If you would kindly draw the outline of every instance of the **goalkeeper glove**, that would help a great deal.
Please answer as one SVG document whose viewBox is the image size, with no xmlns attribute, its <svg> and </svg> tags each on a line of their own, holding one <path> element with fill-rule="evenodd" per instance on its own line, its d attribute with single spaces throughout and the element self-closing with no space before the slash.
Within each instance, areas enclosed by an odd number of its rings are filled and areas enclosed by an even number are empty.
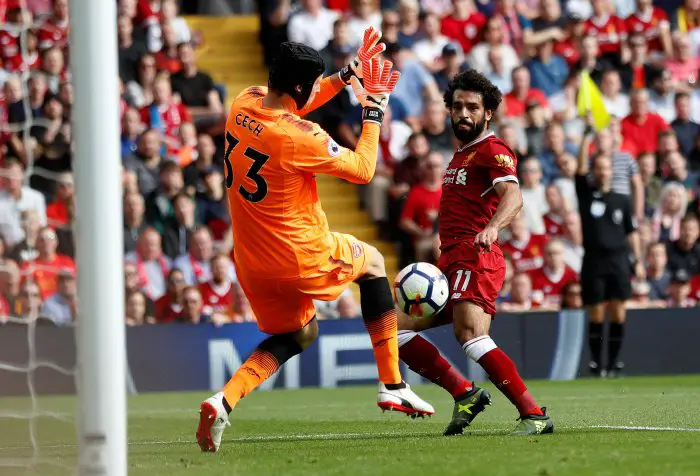
<svg viewBox="0 0 700 476">
<path fill-rule="evenodd" d="M 387 60 L 382 60 L 378 57 L 373 57 L 370 61 L 362 61 L 364 85 L 361 84 L 359 78 L 352 76 L 351 81 L 352 87 L 356 97 L 363 108 L 363 121 L 370 121 L 381 124 L 383 120 L 385 110 L 388 104 L 389 96 L 394 89 L 401 73 L 397 71 L 392 71 L 393 63 Z"/>
<path fill-rule="evenodd" d="M 368 61 L 380 54 L 385 50 L 385 43 L 377 44 L 382 36 L 381 31 L 374 30 L 374 27 L 370 27 L 365 30 L 363 43 L 358 50 L 356 55 L 352 62 L 345 66 L 339 73 L 340 78 L 346 85 L 350 83 L 350 79 L 354 76 L 362 81 L 363 74 L 361 65 L 363 61 Z"/>
</svg>

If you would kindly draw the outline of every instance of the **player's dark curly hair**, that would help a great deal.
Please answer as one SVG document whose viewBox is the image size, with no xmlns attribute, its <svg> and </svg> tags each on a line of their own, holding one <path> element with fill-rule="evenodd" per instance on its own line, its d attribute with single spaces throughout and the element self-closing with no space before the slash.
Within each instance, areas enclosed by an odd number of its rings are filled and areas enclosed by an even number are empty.
<svg viewBox="0 0 700 476">
<path fill-rule="evenodd" d="M 482 74 L 473 68 L 469 68 L 455 76 L 450 82 L 444 94 L 444 101 L 448 109 L 452 107 L 454 93 L 456 90 L 473 91 L 481 94 L 483 98 L 485 110 L 496 111 L 502 100 L 502 93 L 497 87 Z"/>
</svg>

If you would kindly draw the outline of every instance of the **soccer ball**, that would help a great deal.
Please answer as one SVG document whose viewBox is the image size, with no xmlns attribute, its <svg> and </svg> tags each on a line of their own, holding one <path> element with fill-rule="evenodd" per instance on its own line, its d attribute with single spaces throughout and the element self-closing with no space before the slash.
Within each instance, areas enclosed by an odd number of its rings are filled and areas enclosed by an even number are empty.
<svg viewBox="0 0 700 476">
<path fill-rule="evenodd" d="M 416 318 L 433 316 L 443 309 L 447 303 L 449 295 L 449 284 L 447 279 L 437 267 L 429 263 L 419 262 L 407 266 L 397 274 L 394 284 L 394 296 L 399 309 L 410 316 Z"/>
</svg>

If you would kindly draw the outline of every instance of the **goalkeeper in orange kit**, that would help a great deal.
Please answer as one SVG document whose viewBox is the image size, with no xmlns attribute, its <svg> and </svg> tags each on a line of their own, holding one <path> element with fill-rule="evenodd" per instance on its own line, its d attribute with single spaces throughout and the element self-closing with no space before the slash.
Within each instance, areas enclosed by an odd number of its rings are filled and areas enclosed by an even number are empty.
<svg viewBox="0 0 700 476">
<path fill-rule="evenodd" d="M 378 44 L 381 34 L 370 27 L 366 32 L 356 59 L 339 73 L 322 79 L 325 64 L 316 50 L 298 43 L 283 43 L 270 69 L 268 87 L 252 87 L 245 90 L 234 100 L 226 126 L 225 174 L 232 220 L 235 264 L 238 278 L 256 316 L 260 330 L 271 335 L 258 346 L 221 391 L 201 404 L 197 439 L 202 451 L 217 451 L 225 428 L 229 425 L 228 415 L 238 402 L 278 370 L 282 364 L 308 347 L 317 338 L 318 328 L 313 300 L 334 300 L 354 281 L 360 286 L 362 315 L 372 343 L 379 374 L 378 406 L 415 416 L 434 414 L 434 408 L 417 396 L 402 379 L 399 369 L 396 311 L 382 256 L 375 248 L 349 235 L 331 232 L 317 195 L 315 175 L 320 173 L 332 175 L 356 183 L 369 183 L 375 172 L 380 127 L 389 96 L 399 77 L 390 62 L 378 58 L 385 46 Z M 363 129 L 355 151 L 340 146 L 316 124 L 300 117 L 325 104 L 349 83 L 363 108 Z"/>
</svg>

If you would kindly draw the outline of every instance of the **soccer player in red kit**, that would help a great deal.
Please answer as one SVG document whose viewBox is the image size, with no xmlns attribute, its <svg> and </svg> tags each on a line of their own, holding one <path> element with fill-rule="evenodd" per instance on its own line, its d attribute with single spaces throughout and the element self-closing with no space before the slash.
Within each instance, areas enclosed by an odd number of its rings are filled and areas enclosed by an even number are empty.
<svg viewBox="0 0 700 476">
<path fill-rule="evenodd" d="M 495 315 L 495 302 L 503 285 L 506 271 L 505 258 L 497 242 L 499 231 L 509 224 L 522 208 L 522 197 L 516 175 L 515 153 L 503 141 L 486 130 L 502 99 L 500 90 L 475 69 L 469 69 L 454 77 L 443 97 L 451 116 L 452 127 L 460 145 L 449 165 L 445 175 L 439 214 L 439 230 L 441 242 L 441 254 L 438 265 L 449 280 L 452 293 L 447 308 L 433 318 L 415 319 L 401 314 L 399 321 L 399 357 L 413 370 L 449 391 L 455 400 L 452 420 L 444 432 L 447 436 L 460 434 L 491 401 L 489 393 L 466 380 L 442 357 L 437 349 L 417 333 L 422 330 L 451 323 L 466 356 L 482 366 L 491 380 L 519 411 L 521 419 L 512 434 L 525 435 L 552 433 L 554 427 L 551 419 L 530 394 L 511 359 L 498 347 L 489 335 L 491 321 Z"/>
</svg>

